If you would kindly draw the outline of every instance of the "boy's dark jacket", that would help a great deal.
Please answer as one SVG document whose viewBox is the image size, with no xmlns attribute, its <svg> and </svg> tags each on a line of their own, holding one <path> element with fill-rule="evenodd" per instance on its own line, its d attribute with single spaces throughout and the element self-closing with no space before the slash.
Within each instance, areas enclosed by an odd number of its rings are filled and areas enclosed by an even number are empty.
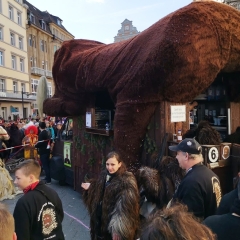
<svg viewBox="0 0 240 240">
<path fill-rule="evenodd" d="M 35 189 L 28 192 L 23 196 L 19 199 L 14 210 L 15 228 L 18 240 L 41 240 L 45 239 L 58 240 L 64 240 L 64 236 L 62 230 L 62 223 L 64 215 L 61 201 L 59 197 L 56 192 L 52 189 L 46 186 L 43 182 L 39 182 Z M 46 195 L 46 196 L 41 192 L 42 190 Z M 54 209 L 55 211 L 56 214 L 54 214 Z M 54 206 L 53 208 L 52 203 Z"/>
</svg>

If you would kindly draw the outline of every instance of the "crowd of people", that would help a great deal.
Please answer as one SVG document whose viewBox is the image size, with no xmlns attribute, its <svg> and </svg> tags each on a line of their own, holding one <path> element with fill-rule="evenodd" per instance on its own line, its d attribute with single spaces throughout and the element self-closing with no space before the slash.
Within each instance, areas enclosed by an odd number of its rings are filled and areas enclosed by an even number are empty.
<svg viewBox="0 0 240 240">
<path fill-rule="evenodd" d="M 128 171 L 119 153 L 114 151 L 107 154 L 106 167 L 97 178 L 82 183 L 83 193 L 83 199 L 90 214 L 90 234 L 92 240 L 102 239 L 107 240 L 153 240 L 158 239 L 162 240 L 183 239 L 188 240 L 203 239 L 215 240 L 227 239 L 232 240 L 239 239 L 240 207 L 240 181 L 236 185 L 236 189 L 221 198 L 221 189 L 218 177 L 212 171 L 202 164 L 203 160 L 200 144 L 194 139 L 186 138 L 177 145 L 169 147 L 171 151 L 175 151 L 179 167 L 185 171 L 185 175 L 175 191 L 170 202 L 161 209 L 151 209 L 147 218 L 140 217 L 140 211 L 141 207 L 139 187 L 135 176 Z M 64 215 L 61 201 L 56 192 L 47 186 L 40 178 L 41 167 L 36 160 L 25 160 L 15 168 L 15 184 L 24 191 L 24 196 L 19 199 L 14 210 L 15 230 L 18 239 L 64 239 L 62 228 L 62 223 Z M 13 240 L 15 235 L 10 223 L 11 231 L 5 230 Z M 46 126 L 45 122 L 40 122 L 41 134 Z M 7 210 L 0 206 L 0 213 Z"/>
<path fill-rule="evenodd" d="M 4 145 L 3 147 L 6 148 L 12 148 L 12 149 L 8 151 L 4 151 L 0 154 L 2 159 L 15 158 L 19 158 L 24 156 L 23 151 L 23 149 L 19 150 L 21 145 L 26 143 L 25 139 L 24 138 L 28 133 L 29 135 L 29 127 L 34 126 L 36 127 L 37 131 L 35 134 L 38 136 L 39 135 L 41 131 L 40 130 L 39 125 L 42 121 L 39 120 L 39 118 L 32 118 L 30 115 L 29 118 L 25 119 L 17 119 L 16 121 L 10 120 L 7 121 L 3 120 L 0 116 L 0 127 L 4 128 L 7 132 L 10 138 L 6 141 L 3 141 Z M 60 130 L 63 124 L 65 119 L 59 118 L 55 118 L 47 117 L 42 120 L 44 121 L 46 125 L 46 129 L 50 138 L 51 138 L 53 143 L 56 139 L 60 138 Z"/>
</svg>

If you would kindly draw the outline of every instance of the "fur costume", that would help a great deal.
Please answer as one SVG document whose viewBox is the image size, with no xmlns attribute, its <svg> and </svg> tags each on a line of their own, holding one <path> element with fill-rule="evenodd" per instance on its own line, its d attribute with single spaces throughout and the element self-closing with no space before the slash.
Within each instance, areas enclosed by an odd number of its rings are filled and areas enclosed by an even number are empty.
<svg viewBox="0 0 240 240">
<path fill-rule="evenodd" d="M 115 175 L 108 186 L 104 188 L 107 174 L 107 170 L 104 170 L 100 175 L 99 180 L 92 180 L 89 189 L 83 193 L 83 198 L 86 205 L 88 209 L 90 216 L 91 238 L 93 240 L 97 240 L 97 230 L 96 232 L 98 215 L 99 210 L 98 206 L 100 201 L 102 201 L 101 228 L 101 234 L 104 240 L 112 240 L 112 234 L 115 233 L 119 235 L 121 240 L 132 240 L 136 239 L 136 233 L 138 228 L 139 220 L 139 194 L 137 185 L 136 180 L 132 173 L 123 170 L 121 166 Z"/>
<path fill-rule="evenodd" d="M 22 141 L 23 145 L 26 144 L 30 144 L 27 146 L 25 146 L 24 151 L 24 158 L 27 159 L 36 159 L 37 157 L 37 149 L 35 149 L 35 145 L 38 141 L 38 130 L 36 126 L 32 125 L 30 125 L 25 131 L 25 136 Z"/>
<path fill-rule="evenodd" d="M 18 146 L 22 145 L 22 141 L 23 135 L 21 130 L 19 130 L 18 126 L 14 123 L 10 125 L 9 134 L 10 137 L 9 142 L 9 146 L 12 147 Z M 20 150 L 19 146 L 18 148 L 13 148 L 11 151 L 12 155 L 11 158 L 12 158 L 14 154 L 14 158 L 18 158 L 23 157 L 23 150 Z M 15 153 L 18 152 L 15 156 L 14 152 Z"/>
<path fill-rule="evenodd" d="M 240 91 L 240 83 L 239 79 L 240 71 L 240 11 L 221 3 L 211 1 L 207 2 L 194 2 L 166 16 L 135 37 L 121 42 L 107 45 L 96 41 L 84 40 L 75 40 L 65 41 L 60 49 L 56 51 L 54 58 L 53 75 L 55 86 L 55 93 L 53 97 L 45 100 L 43 107 L 44 113 L 53 116 L 69 116 L 85 115 L 90 99 L 94 99 L 98 92 L 105 92 L 112 100 L 116 108 L 114 123 L 114 145 L 124 158 L 128 160 L 127 165 L 135 165 L 139 160 L 141 142 L 145 135 L 147 127 L 158 103 L 162 101 L 179 102 L 190 102 L 203 91 L 209 87 L 219 74 L 225 74 L 227 89 L 230 96 L 234 93 L 232 100 L 239 99 Z"/>
<path fill-rule="evenodd" d="M 15 194 L 16 194 L 16 190 L 14 185 L 13 180 L 1 159 L 0 160 L 0 201 L 4 200 L 5 199 L 10 199 L 14 198 Z"/>
<path fill-rule="evenodd" d="M 220 145 L 221 141 L 221 137 L 219 132 L 213 128 L 211 126 L 208 121 L 202 121 L 198 124 L 197 128 L 188 130 L 183 136 L 183 140 L 185 138 L 194 138 L 202 145 Z"/>
<path fill-rule="evenodd" d="M 137 174 L 137 178 L 138 186 L 144 190 L 144 194 L 146 197 L 148 202 L 156 203 L 156 207 L 160 209 L 167 205 L 181 181 L 184 175 L 184 171 L 180 168 L 177 159 L 170 157 L 164 157 L 161 162 L 158 170 L 147 167 L 143 167 L 138 170 Z"/>
</svg>

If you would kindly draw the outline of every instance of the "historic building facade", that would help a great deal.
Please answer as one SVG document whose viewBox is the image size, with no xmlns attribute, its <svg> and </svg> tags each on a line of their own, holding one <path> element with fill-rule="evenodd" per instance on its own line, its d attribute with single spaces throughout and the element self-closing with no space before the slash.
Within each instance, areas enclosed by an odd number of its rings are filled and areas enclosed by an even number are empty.
<svg viewBox="0 0 240 240">
<path fill-rule="evenodd" d="M 42 76 L 46 76 L 48 84 L 48 94 L 50 98 L 54 92 L 54 87 L 51 69 L 52 69 L 54 56 L 55 51 L 60 48 L 63 41 L 72 39 L 75 37 L 70 33 L 68 32 L 62 24 L 62 20 L 58 17 L 52 15 L 46 11 L 41 11 L 35 7 L 27 1 L 23 0 L 28 7 L 27 14 L 27 37 L 28 59 L 28 68 L 30 75 L 30 84 L 31 88 L 30 90 L 32 94 L 36 95 L 37 88 L 39 79 Z M 34 102 L 32 105 L 32 111 L 33 115 L 37 115 L 37 107 Z"/>
<path fill-rule="evenodd" d="M 28 115 L 30 111 L 30 104 L 33 99 L 27 97 L 26 95 L 22 96 L 22 92 L 29 92 L 30 88 L 29 81 L 28 66 L 27 43 L 26 26 L 25 21 L 27 17 L 27 6 L 23 4 L 22 0 L 0 0 L 0 116 L 6 119 L 13 119 L 19 116 L 24 117 Z"/>
<path fill-rule="evenodd" d="M 129 39 L 139 34 L 141 32 L 137 31 L 137 28 L 132 25 L 132 21 L 130 21 L 127 19 L 125 19 L 121 24 L 122 26 L 120 30 L 118 30 L 118 32 L 117 36 L 114 37 L 114 42 L 121 42 L 121 41 Z"/>
</svg>

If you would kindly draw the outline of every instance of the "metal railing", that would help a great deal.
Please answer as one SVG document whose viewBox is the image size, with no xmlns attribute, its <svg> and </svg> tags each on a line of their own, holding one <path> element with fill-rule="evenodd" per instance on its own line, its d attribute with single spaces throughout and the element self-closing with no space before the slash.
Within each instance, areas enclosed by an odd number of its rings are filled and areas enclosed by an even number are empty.
<svg viewBox="0 0 240 240">
<path fill-rule="evenodd" d="M 18 91 L 10 90 L 0 89 L 0 100 L 1 98 L 16 99 L 22 99 L 22 91 Z M 27 99 L 35 101 L 36 99 L 36 95 L 33 93 L 30 94 L 32 95 L 26 96 L 28 95 L 24 96 L 24 99 Z"/>
<path fill-rule="evenodd" d="M 48 70 L 45 70 L 41 68 L 35 67 L 31 67 L 31 73 L 34 74 L 42 76 L 51 77 L 52 77 L 52 72 Z"/>
</svg>

